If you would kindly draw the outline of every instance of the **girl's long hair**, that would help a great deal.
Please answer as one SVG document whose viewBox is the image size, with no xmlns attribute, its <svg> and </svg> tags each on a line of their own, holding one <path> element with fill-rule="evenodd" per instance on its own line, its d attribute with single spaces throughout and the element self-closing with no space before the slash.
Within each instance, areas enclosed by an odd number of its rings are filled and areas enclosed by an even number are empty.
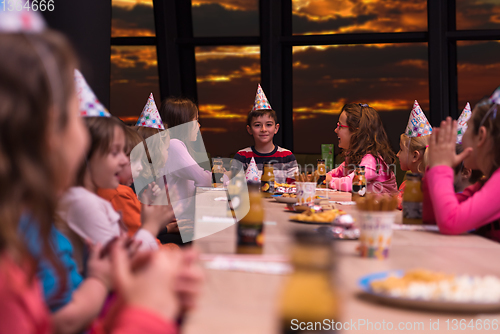
<svg viewBox="0 0 500 334">
<path fill-rule="evenodd" d="M 472 114 L 473 131 L 474 135 L 478 135 L 480 126 L 484 126 L 486 128 L 488 136 L 492 137 L 493 145 L 490 154 L 492 162 L 492 167 L 490 171 L 486 173 L 486 177 L 483 181 L 485 183 L 500 166 L 500 114 L 500 105 L 491 103 L 488 98 L 483 98 L 474 108 Z M 470 127 L 467 131 L 471 131 Z"/>
<path fill-rule="evenodd" d="M 26 264 L 26 260 L 31 260 L 30 277 L 33 278 L 35 273 L 34 259 L 29 255 L 18 230 L 18 224 L 22 215 L 27 214 L 37 226 L 42 254 L 54 267 L 60 283 L 59 295 L 64 291 L 67 281 L 63 265 L 57 257 L 49 241 L 57 202 L 57 189 L 61 189 L 63 180 L 62 175 L 66 175 L 64 158 L 55 152 L 49 154 L 47 137 L 49 133 L 56 131 L 64 131 L 67 125 L 69 100 L 74 92 L 73 72 L 76 65 L 76 59 L 67 41 L 61 34 L 51 31 L 38 34 L 0 34 L 0 209 L 0 252 L 6 251 L 13 255 L 16 261 L 21 264 Z"/>
<path fill-rule="evenodd" d="M 342 111 L 346 113 L 347 119 L 347 124 L 352 134 L 350 141 L 349 149 L 344 154 L 346 161 L 346 166 L 351 165 L 358 165 L 366 154 L 372 154 L 377 161 L 377 164 L 382 165 L 380 162 L 384 161 L 387 165 L 394 164 L 395 160 L 395 155 L 390 145 L 389 140 L 377 111 L 367 105 L 350 103 L 343 106 Z M 384 172 L 389 173 L 389 169 Z"/>
</svg>

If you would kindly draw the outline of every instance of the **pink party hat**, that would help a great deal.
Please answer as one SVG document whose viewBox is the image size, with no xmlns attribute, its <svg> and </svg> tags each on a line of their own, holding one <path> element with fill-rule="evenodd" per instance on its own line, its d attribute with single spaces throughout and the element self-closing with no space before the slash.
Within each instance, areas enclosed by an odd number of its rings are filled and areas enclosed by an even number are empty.
<svg viewBox="0 0 500 334">
<path fill-rule="evenodd" d="M 75 78 L 76 90 L 79 101 L 80 109 L 80 115 L 83 117 L 111 117 L 110 113 L 106 109 L 99 101 L 92 90 L 89 86 L 81 73 L 75 68 Z"/>
<path fill-rule="evenodd" d="M 42 16 L 39 12 L 31 10 L 29 11 L 22 10 L 20 11 L 14 10 L 10 11 L 5 8 L 3 11 L 0 11 L 0 32 L 5 33 L 14 33 L 18 32 L 33 33 L 37 33 L 42 32 L 45 28 L 45 22 Z M 7 1 L 4 6 L 8 7 Z M 17 4 L 13 4 L 14 7 Z M 10 1 L 13 3 L 15 1 Z"/>
<path fill-rule="evenodd" d="M 432 133 L 432 128 L 417 101 L 415 100 L 410 116 L 407 127 L 405 133 L 409 138 L 415 137 L 419 137 L 429 135 Z"/>
<path fill-rule="evenodd" d="M 457 124 L 458 122 L 457 128 L 458 126 L 457 134 L 457 138 L 456 143 L 458 144 L 462 144 L 462 138 L 468 127 L 467 122 L 470 119 L 471 115 L 471 108 L 469 102 L 467 102 L 467 103 L 461 114 L 458 119 Z"/>
<path fill-rule="evenodd" d="M 252 111 L 257 110 L 272 110 L 272 108 L 265 95 L 259 83 L 258 87 L 253 108 Z"/>
<path fill-rule="evenodd" d="M 165 129 L 154 100 L 153 94 L 151 93 L 145 106 L 140 116 L 136 125 L 137 126 L 147 127 L 160 129 L 164 130 Z"/>
<path fill-rule="evenodd" d="M 249 182 L 249 181 L 254 182 L 261 182 L 258 169 L 254 158 L 252 157 L 251 161 L 250 162 L 246 171 L 246 181 Z"/>
</svg>

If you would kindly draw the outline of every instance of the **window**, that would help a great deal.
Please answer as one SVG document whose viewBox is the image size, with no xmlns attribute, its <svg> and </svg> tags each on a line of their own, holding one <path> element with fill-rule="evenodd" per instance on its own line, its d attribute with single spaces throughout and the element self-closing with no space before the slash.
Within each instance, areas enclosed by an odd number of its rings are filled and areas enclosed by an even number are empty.
<svg viewBox="0 0 500 334">
<path fill-rule="evenodd" d="M 220 36 L 255 36 L 259 35 L 259 23 L 258 0 L 239 1 L 235 0 L 194 0 L 192 3 L 193 29 L 195 37 Z"/>
<path fill-rule="evenodd" d="M 159 109 L 161 100 L 160 100 L 156 50 L 156 46 L 112 46 L 111 53 L 111 84 L 110 95 L 111 99 L 110 108 L 111 113 L 118 116 L 123 120 L 134 125 L 141 113 L 151 92 Z"/>
<path fill-rule="evenodd" d="M 307 34 L 328 34 L 351 33 L 390 32 L 415 31 L 427 31 L 427 0 L 403 1 L 370 1 L 362 2 L 346 0 L 329 1 L 325 0 L 308 1 L 300 0 L 292 0 L 293 10 L 293 33 L 298 35 Z"/>
<path fill-rule="evenodd" d="M 294 150 L 298 153 L 321 153 L 321 144 L 333 143 L 337 144 L 337 137 L 334 130 L 341 109 L 345 103 L 366 103 L 379 112 L 394 149 L 399 148 L 399 135 L 404 132 L 414 100 L 418 100 L 424 111 L 428 111 L 429 101 L 427 45 L 423 43 L 382 44 L 319 46 L 298 46 L 293 48 L 293 88 Z"/>
<path fill-rule="evenodd" d="M 457 44 L 457 61 L 458 83 L 458 106 L 460 113 L 468 101 L 471 105 L 471 109 L 483 97 L 489 95 L 498 87 L 499 83 L 498 75 L 500 72 L 500 60 L 498 56 L 500 53 L 500 41 L 459 41 Z"/>
<path fill-rule="evenodd" d="M 500 29 L 500 5 L 498 0 L 456 0 L 456 28 L 460 30 L 489 29 Z"/>
<path fill-rule="evenodd" d="M 155 36 L 154 16 L 152 0 L 112 0 L 112 37 L 148 36 Z"/>
<path fill-rule="evenodd" d="M 240 149 L 252 145 L 251 137 L 246 133 L 246 122 L 247 116 L 252 107 L 260 78 L 260 48 L 255 46 L 230 46 L 226 47 L 220 46 L 212 47 L 197 47 L 195 52 L 196 56 L 196 62 L 197 82 L 201 129 L 206 149 L 213 156 L 229 157 Z"/>
</svg>

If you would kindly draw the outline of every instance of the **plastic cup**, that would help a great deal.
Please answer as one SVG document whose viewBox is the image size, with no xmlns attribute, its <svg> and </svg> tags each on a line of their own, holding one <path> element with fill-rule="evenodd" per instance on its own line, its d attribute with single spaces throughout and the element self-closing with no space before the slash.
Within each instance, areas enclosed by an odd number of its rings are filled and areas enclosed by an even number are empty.
<svg viewBox="0 0 500 334">
<path fill-rule="evenodd" d="M 296 187 L 297 203 L 300 204 L 305 204 L 314 203 L 314 199 L 316 191 L 316 183 L 314 182 L 296 182 Z"/>
<path fill-rule="evenodd" d="M 392 227 L 395 222 L 397 211 L 359 211 L 358 215 L 360 232 L 360 257 L 383 259 L 388 258 L 392 237 Z"/>
<path fill-rule="evenodd" d="M 275 170 L 274 171 L 275 183 L 283 184 L 286 183 L 286 176 L 283 172 Z"/>
</svg>

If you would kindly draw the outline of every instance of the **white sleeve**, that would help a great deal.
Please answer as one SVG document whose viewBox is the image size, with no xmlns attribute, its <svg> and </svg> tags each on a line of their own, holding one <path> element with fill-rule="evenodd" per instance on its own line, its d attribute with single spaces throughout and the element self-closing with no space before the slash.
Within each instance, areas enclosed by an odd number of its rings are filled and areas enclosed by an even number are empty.
<svg viewBox="0 0 500 334">
<path fill-rule="evenodd" d="M 156 250 L 159 248 L 158 245 L 156 238 L 150 232 L 143 229 L 139 229 L 136 234 L 135 233 L 134 239 L 142 241 L 140 248 L 141 251 L 145 251 Z"/>
<path fill-rule="evenodd" d="M 67 219 L 68 226 L 83 239 L 91 241 L 93 243 L 98 243 L 104 245 L 113 238 L 120 235 L 120 227 L 118 221 L 113 221 L 107 211 L 103 203 L 100 203 L 91 199 L 81 198 L 72 202 L 68 208 Z"/>
</svg>

